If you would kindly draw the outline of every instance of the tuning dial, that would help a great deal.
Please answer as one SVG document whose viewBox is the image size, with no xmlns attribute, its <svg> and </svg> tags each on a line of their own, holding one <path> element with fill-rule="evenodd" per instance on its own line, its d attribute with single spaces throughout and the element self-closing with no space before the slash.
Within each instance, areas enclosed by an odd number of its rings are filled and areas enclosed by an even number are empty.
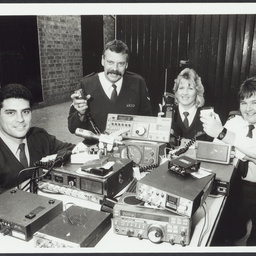
<svg viewBox="0 0 256 256">
<path fill-rule="evenodd" d="M 161 226 L 156 225 L 152 225 L 148 230 L 148 237 L 151 242 L 156 243 L 160 243 L 162 240 L 164 235 L 163 228 L 162 230 Z"/>
<path fill-rule="evenodd" d="M 146 131 L 145 127 L 141 126 L 136 129 L 136 134 L 138 134 L 140 136 L 144 135 Z"/>
</svg>

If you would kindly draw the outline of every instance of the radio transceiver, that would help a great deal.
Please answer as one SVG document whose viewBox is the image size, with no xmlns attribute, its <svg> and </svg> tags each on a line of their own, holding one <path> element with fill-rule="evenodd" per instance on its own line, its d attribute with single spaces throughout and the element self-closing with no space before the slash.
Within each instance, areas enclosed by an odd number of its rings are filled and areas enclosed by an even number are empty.
<svg viewBox="0 0 256 256">
<path fill-rule="evenodd" d="M 35 247 L 40 248 L 69 248 L 90 247 L 94 247 L 101 239 L 111 227 L 111 214 L 103 212 L 72 205 L 65 212 L 63 212 L 58 216 L 34 234 L 34 241 Z"/>
<path fill-rule="evenodd" d="M 1 207 L 0 216 L 0 233 L 21 239 L 26 241 L 30 240 L 33 236 L 33 234 L 50 221 L 60 214 L 63 210 L 63 206 L 62 201 L 39 195 L 27 192 L 20 190 L 12 189 L 6 191 L 0 195 L 0 203 Z"/>
<path fill-rule="evenodd" d="M 136 193 L 136 198 L 154 206 L 161 208 L 186 216 L 191 217 L 194 212 L 203 204 L 206 198 L 211 191 L 214 183 L 215 173 L 209 173 L 209 175 L 205 177 L 198 179 L 190 175 L 182 176 L 168 170 L 168 164 L 166 161 L 165 163 L 156 168 L 155 170 L 144 177 L 137 182 Z"/>
<path fill-rule="evenodd" d="M 170 132 L 171 134 L 171 128 L 172 118 L 168 118 L 148 116 L 139 116 L 119 114 L 108 114 L 107 120 L 106 127 L 105 131 L 110 134 L 116 131 L 129 128 L 129 131 L 123 134 L 123 138 L 128 139 L 133 139 L 150 141 L 163 142 L 169 142 Z"/>
<path fill-rule="evenodd" d="M 129 193 L 124 193 L 115 205 L 113 212 L 113 220 L 112 220 L 114 232 L 117 234 L 130 236 L 131 237 L 136 237 L 140 239 L 149 239 L 152 243 L 168 242 L 172 244 L 180 244 L 183 246 L 188 245 L 190 241 L 191 225 L 191 219 L 187 217 L 178 215 L 174 213 L 168 212 L 170 211 L 151 208 L 144 206 L 144 202 L 136 199 L 135 194 Z"/>
<path fill-rule="evenodd" d="M 168 168 L 172 171 L 184 176 L 184 175 L 189 174 L 190 174 L 193 172 L 199 171 L 198 170 L 200 166 L 200 162 L 189 157 L 185 156 L 181 156 L 181 157 L 174 159 L 170 161 L 169 162 Z"/>
<path fill-rule="evenodd" d="M 113 197 L 125 187 L 133 178 L 133 162 L 128 159 L 112 158 L 108 158 L 106 162 L 113 162 L 113 165 L 108 173 L 104 173 L 102 168 L 95 168 L 93 172 L 81 170 L 84 167 L 78 168 L 78 165 L 67 164 L 62 167 L 56 168 L 44 177 L 39 183 L 39 187 L 44 190 L 48 190 L 59 193 L 64 194 L 83 199 L 97 203 L 101 203 L 104 196 Z M 95 167 L 93 163 L 91 167 Z M 89 164 L 85 167 L 88 168 Z"/>
</svg>

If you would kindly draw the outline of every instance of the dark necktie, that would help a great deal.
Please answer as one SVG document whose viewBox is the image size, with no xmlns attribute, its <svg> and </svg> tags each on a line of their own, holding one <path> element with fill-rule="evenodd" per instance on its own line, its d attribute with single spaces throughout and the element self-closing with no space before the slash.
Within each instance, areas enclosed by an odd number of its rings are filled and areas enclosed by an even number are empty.
<svg viewBox="0 0 256 256">
<path fill-rule="evenodd" d="M 183 112 L 183 114 L 185 117 L 184 121 L 183 122 L 185 127 L 188 128 L 189 126 L 188 118 L 187 118 L 189 114 L 188 112 Z"/>
<path fill-rule="evenodd" d="M 117 98 L 117 92 L 116 87 L 118 87 L 114 84 L 112 85 L 113 89 L 111 96 L 111 100 L 115 103 L 115 102 Z"/>
<path fill-rule="evenodd" d="M 28 167 L 28 163 L 27 158 L 25 154 L 25 143 L 22 143 L 20 144 L 18 149 L 20 150 L 20 161 L 24 168 L 27 168 Z"/>
<path fill-rule="evenodd" d="M 242 173 L 241 174 L 243 178 L 245 178 L 248 172 L 248 166 L 249 162 L 247 161 L 243 162 L 241 162 L 240 169 Z M 250 125 L 248 126 L 249 130 L 247 134 L 247 137 L 252 138 L 253 136 L 252 132 L 255 127 L 253 126 L 255 125 Z"/>
</svg>

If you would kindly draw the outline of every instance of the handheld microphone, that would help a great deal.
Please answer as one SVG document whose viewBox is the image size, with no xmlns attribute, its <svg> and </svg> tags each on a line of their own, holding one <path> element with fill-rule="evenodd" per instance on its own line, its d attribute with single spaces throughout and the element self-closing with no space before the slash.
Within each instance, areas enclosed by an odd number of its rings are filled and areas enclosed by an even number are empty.
<svg viewBox="0 0 256 256">
<path fill-rule="evenodd" d="M 75 131 L 75 135 L 79 136 L 86 139 L 93 139 L 91 138 L 98 140 L 100 139 L 100 135 L 95 134 L 92 132 L 91 131 L 79 128 L 78 127 Z"/>
<path fill-rule="evenodd" d="M 114 144 L 124 144 L 121 142 L 122 138 L 123 137 L 112 134 L 114 135 L 100 134 L 99 136 L 97 133 L 97 135 L 90 131 L 79 128 L 78 127 L 75 131 L 75 134 L 86 139 L 95 139 L 99 141 L 99 148 L 104 148 L 104 145 L 107 145 L 107 151 L 111 151 L 113 147 Z"/>
</svg>

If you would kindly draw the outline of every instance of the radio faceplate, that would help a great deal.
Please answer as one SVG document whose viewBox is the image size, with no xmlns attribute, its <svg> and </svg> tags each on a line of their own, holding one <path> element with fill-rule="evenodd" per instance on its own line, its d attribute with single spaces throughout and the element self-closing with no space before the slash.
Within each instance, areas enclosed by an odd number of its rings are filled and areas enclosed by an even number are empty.
<svg viewBox="0 0 256 256">
<path fill-rule="evenodd" d="M 133 179 L 133 169 L 132 167 L 133 163 L 130 159 L 109 158 L 109 161 L 115 161 L 111 171 L 107 175 L 103 176 L 96 175 L 86 172 L 81 171 L 78 165 L 67 164 L 67 165 L 57 168 L 51 171 L 49 175 L 45 176 L 42 181 L 39 182 L 39 187 L 42 189 L 53 191 L 90 201 L 97 203 L 101 203 L 104 196 L 111 197 L 115 196 L 119 192 Z"/>
<path fill-rule="evenodd" d="M 172 171 L 168 170 L 168 163 L 166 162 L 155 169 L 150 173 L 141 179 L 137 182 L 136 193 L 136 198 L 161 209 L 165 209 L 178 214 L 185 216 L 191 217 L 194 212 L 202 205 L 206 198 L 212 190 L 215 174 L 211 173 L 207 176 L 201 179 L 197 179 L 190 175 L 182 176 L 177 174 Z"/>
<path fill-rule="evenodd" d="M 132 237 L 136 237 L 140 239 L 149 239 L 152 243 L 168 242 L 172 244 L 180 244 L 183 246 L 188 245 L 190 241 L 191 227 L 191 219 L 184 216 L 180 216 L 176 214 L 172 214 L 168 211 L 164 210 L 157 210 L 144 206 L 144 202 L 140 201 L 135 198 L 135 194 L 129 193 L 124 193 L 114 207 L 112 224 L 113 222 L 113 229 L 116 234 L 124 235 Z"/>
<path fill-rule="evenodd" d="M 110 134 L 116 131 L 129 128 L 130 130 L 122 135 L 126 139 L 134 139 L 151 141 L 162 142 L 169 142 L 170 134 L 171 130 L 172 118 L 167 118 L 147 116 L 123 115 L 125 114 L 108 114 L 105 131 Z"/>
</svg>

